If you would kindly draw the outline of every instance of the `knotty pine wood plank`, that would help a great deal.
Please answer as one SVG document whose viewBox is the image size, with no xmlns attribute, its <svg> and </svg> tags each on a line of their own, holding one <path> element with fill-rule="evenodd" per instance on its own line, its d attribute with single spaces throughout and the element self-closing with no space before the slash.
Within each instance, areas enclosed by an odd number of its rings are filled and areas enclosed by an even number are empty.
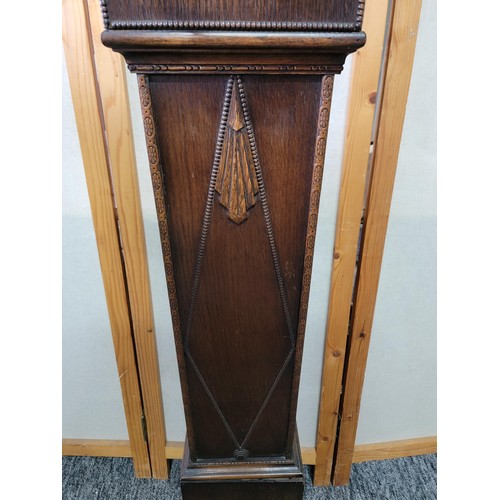
<svg viewBox="0 0 500 500">
<path fill-rule="evenodd" d="M 168 474 L 165 453 L 166 433 L 154 319 L 141 203 L 129 105 L 128 91 L 124 65 L 122 56 L 103 45 L 100 36 L 104 28 L 99 2 L 92 0 L 87 0 L 93 43 L 96 71 L 102 103 L 103 117 L 106 129 L 108 152 L 115 199 L 118 215 L 133 326 L 133 331 L 139 370 L 139 376 L 142 392 L 152 473 L 153 477 L 159 479 L 168 479 Z"/>
<path fill-rule="evenodd" d="M 177 459 L 182 460 L 184 455 L 184 451 L 185 443 L 183 442 L 171 441 L 173 442 L 167 442 L 166 448 L 165 449 L 166 457 L 169 459 Z"/>
<path fill-rule="evenodd" d="M 312 447 L 302 447 L 301 449 L 302 463 L 306 465 L 314 465 L 316 461 L 316 449 Z"/>
<path fill-rule="evenodd" d="M 62 456 L 88 456 L 111 457 L 132 457 L 130 442 L 126 440 L 82 439 L 62 439 Z M 169 459 L 182 459 L 184 450 L 184 442 L 172 441 L 166 443 L 164 455 Z"/>
<path fill-rule="evenodd" d="M 333 479 L 335 485 L 342 485 L 348 482 L 351 468 L 365 371 L 383 253 L 395 176 L 413 63 L 421 5 L 421 0 L 394 0 L 393 15 L 387 47 L 387 64 L 381 99 L 378 129 L 375 136 L 372 175 L 365 215 L 365 225 L 361 248 L 360 267 L 353 311 L 353 324 L 348 357 L 338 442 Z"/>
<path fill-rule="evenodd" d="M 362 214 L 367 170 L 368 165 L 376 98 L 381 65 L 388 4 L 388 0 L 370 0 L 366 6 L 363 29 L 367 34 L 367 44 L 353 55 L 353 63 L 345 141 L 335 240 L 323 366 L 322 384 L 316 447 L 317 452 L 314 476 L 314 486 L 329 485 L 332 467 L 346 345 L 357 254 L 360 222 Z"/>
<path fill-rule="evenodd" d="M 99 96 L 96 87 L 96 76 L 94 71 L 92 45 L 87 28 L 88 19 L 84 0 L 63 0 L 63 39 L 73 103 L 80 142 L 89 197 L 103 280 L 127 424 L 136 475 L 143 478 L 151 477 L 151 473 L 147 443 L 144 441 L 141 422 L 142 404 L 132 336 L 125 284 L 113 205 L 113 196 L 110 184 L 105 143 L 100 113 Z"/>
<path fill-rule="evenodd" d="M 88 456 L 111 457 L 132 457 L 132 454 L 129 440 L 103 440 L 81 439 L 62 439 L 62 456 Z"/>
</svg>

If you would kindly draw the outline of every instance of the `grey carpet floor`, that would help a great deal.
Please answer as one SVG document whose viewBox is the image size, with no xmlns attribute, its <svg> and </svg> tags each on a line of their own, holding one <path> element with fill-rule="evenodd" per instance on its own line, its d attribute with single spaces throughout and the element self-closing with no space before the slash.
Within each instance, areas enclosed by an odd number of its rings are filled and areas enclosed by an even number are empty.
<svg viewBox="0 0 500 500">
<path fill-rule="evenodd" d="M 304 467 L 306 485 L 304 499 L 367 500 L 429 500 L 437 498 L 436 488 L 437 484 L 436 472 L 437 466 L 437 457 L 433 454 L 390 460 L 367 462 L 353 465 L 350 483 L 345 487 L 313 487 L 311 481 L 312 468 L 308 466 Z M 62 472 L 62 500 L 176 500 L 181 499 L 179 480 L 180 461 L 173 461 L 169 481 L 162 481 L 147 479 L 135 479 L 131 459 L 121 458 L 70 457 L 63 457 Z"/>
</svg>

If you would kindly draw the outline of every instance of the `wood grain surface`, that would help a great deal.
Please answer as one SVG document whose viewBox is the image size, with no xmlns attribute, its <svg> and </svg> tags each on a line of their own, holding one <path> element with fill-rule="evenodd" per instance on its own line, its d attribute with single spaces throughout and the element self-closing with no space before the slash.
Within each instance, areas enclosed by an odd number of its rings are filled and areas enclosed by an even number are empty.
<svg viewBox="0 0 500 500">
<path fill-rule="evenodd" d="M 372 326 L 390 208 L 412 70 L 417 36 L 421 4 L 421 0 L 394 0 L 392 18 L 387 48 L 387 62 L 380 105 L 379 121 L 375 137 L 372 172 L 365 214 L 365 222 L 361 245 L 360 266 L 357 280 L 353 310 L 353 316 L 341 414 L 338 443 L 333 479 L 335 485 L 342 485 L 348 482 L 351 468 L 365 371 Z"/>
<path fill-rule="evenodd" d="M 346 347 L 358 248 L 360 224 L 362 216 L 375 108 L 382 58 L 388 4 L 388 0 L 371 0 L 367 6 L 363 27 L 367 34 L 367 44 L 353 56 L 353 60 L 342 168 L 336 227 L 324 353 L 321 394 L 316 445 L 317 452 L 314 476 L 314 485 L 319 486 L 329 485 L 333 460 Z"/>
<path fill-rule="evenodd" d="M 150 81 L 153 108 L 163 110 L 155 117 L 165 183 L 169 231 L 180 316 L 182 343 L 189 329 L 189 351 L 195 364 L 187 361 L 185 377 L 190 396 L 188 411 L 194 427 L 193 444 L 197 457 L 232 457 L 236 445 L 198 375 L 199 371 L 238 442 L 243 441 L 290 352 L 292 345 L 268 237 L 261 198 L 249 211 L 248 220 L 238 225 L 229 220 L 223 207 L 217 203 L 213 208 L 200 274 L 196 300 L 193 305 L 193 272 L 199 252 L 200 238 L 227 78 L 223 76 L 151 76 Z M 272 224 L 293 332 L 297 331 L 306 232 L 307 208 L 310 193 L 321 80 L 317 77 L 282 78 L 270 76 L 250 76 L 244 80 L 249 107 L 255 127 L 255 134 Z M 287 454 L 293 362 L 289 362 L 246 444 L 253 456 Z M 274 141 L 269 130 L 280 130 L 281 141 Z"/>
<path fill-rule="evenodd" d="M 62 456 L 85 456 L 108 457 L 133 457 L 129 440 L 115 440 L 93 439 L 62 439 Z M 165 445 L 165 455 L 167 459 L 182 459 L 184 450 L 184 442 L 170 441 Z"/>
<path fill-rule="evenodd" d="M 99 92 L 101 97 L 103 119 L 106 131 L 107 147 L 108 154 L 125 268 L 125 275 L 132 319 L 134 341 L 139 371 L 152 472 L 154 479 L 168 479 L 165 451 L 166 434 L 156 339 L 144 229 L 129 105 L 128 91 L 123 60 L 121 56 L 103 45 L 100 38 L 103 27 L 101 13 L 97 1 L 87 0 L 93 41 L 95 66 Z"/>
<path fill-rule="evenodd" d="M 85 0 L 74 1 L 66 0 L 63 3 L 63 39 L 71 90 L 85 173 L 109 317 L 131 448 L 134 459 L 134 469 L 137 477 L 151 477 L 151 471 L 147 443 L 144 439 L 141 421 L 143 410 L 128 305 L 128 299 L 114 211 L 114 201 L 108 168 L 108 161 L 101 118 L 100 96 L 96 88 L 97 77 L 94 70 L 92 44 L 87 28 L 88 17 Z"/>
<path fill-rule="evenodd" d="M 297 28 L 321 29 L 326 22 L 328 28 L 346 29 L 342 24 L 348 24 L 349 29 L 354 29 L 362 13 L 364 1 L 357 1 L 342 0 L 327 2 L 320 0 L 310 0 L 306 2 L 298 0 L 256 0 L 252 1 L 236 0 L 229 2 L 222 0 L 208 0 L 190 1 L 175 0 L 167 2 L 156 0 L 145 0 L 141 2 L 121 2 L 117 0 L 104 0 L 104 11 L 111 28 L 115 27 L 140 25 L 141 21 L 147 27 L 147 22 L 172 21 L 172 27 L 177 26 L 192 28 L 199 26 L 217 28 L 235 26 L 242 28 L 253 29 L 265 27 L 269 29 L 286 29 Z M 295 25 L 289 25 L 285 23 L 298 23 Z M 265 23 L 262 27 L 259 23 Z"/>
<path fill-rule="evenodd" d="M 357 463 L 374 460 L 380 460 L 400 458 L 408 456 L 414 456 L 437 453 L 437 439 L 435 435 L 430 437 L 425 437 L 379 443 L 360 445 L 355 445 L 352 462 Z"/>
</svg>

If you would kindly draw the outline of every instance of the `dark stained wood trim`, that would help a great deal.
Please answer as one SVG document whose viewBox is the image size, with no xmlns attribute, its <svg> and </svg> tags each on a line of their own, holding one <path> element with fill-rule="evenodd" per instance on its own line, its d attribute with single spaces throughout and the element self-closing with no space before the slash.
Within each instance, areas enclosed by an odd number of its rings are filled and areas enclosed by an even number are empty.
<svg viewBox="0 0 500 500">
<path fill-rule="evenodd" d="M 125 58 L 131 71 L 141 73 L 227 73 L 231 74 L 250 73 L 309 74 L 337 74 L 342 71 L 346 56 L 364 45 L 367 39 L 364 32 L 337 33 L 301 32 L 281 34 L 277 32 L 253 32 L 187 31 L 119 31 L 107 30 L 102 33 L 101 38 L 105 45 L 121 53 Z"/>
<path fill-rule="evenodd" d="M 277 74 L 289 73 L 298 74 L 315 74 L 322 75 L 326 73 L 339 74 L 343 68 L 343 64 L 270 64 L 266 63 L 258 64 L 220 64 L 194 63 L 189 64 L 129 64 L 128 68 L 131 72 L 153 74 L 161 74 L 165 73 L 172 74 L 190 73 L 221 74 L 233 74 L 254 73 Z"/>
<path fill-rule="evenodd" d="M 125 30 L 121 31 L 105 30 L 101 36 L 104 44 L 116 50 L 124 51 L 129 50 L 155 50 L 162 49 L 167 50 L 180 49 L 184 50 L 197 49 L 214 51 L 221 49 L 232 52 L 238 52 L 244 50 L 261 50 L 267 52 L 275 50 L 282 50 L 306 52 L 314 52 L 323 51 L 331 53 L 341 53 L 352 52 L 364 45 L 366 38 L 364 32 L 354 33 L 317 33 L 301 32 L 293 33 L 261 32 L 257 33 L 230 31 L 221 32 L 207 31 L 143 31 Z"/>
<path fill-rule="evenodd" d="M 189 446 L 185 446 L 184 457 L 181 466 L 181 482 L 183 490 L 191 482 L 197 483 L 201 481 L 214 481 L 247 480 L 262 481 L 276 479 L 283 479 L 287 481 L 303 481 L 303 467 L 300 446 L 296 430 L 294 430 L 293 448 L 290 458 L 282 457 L 274 457 L 250 459 L 243 462 L 237 460 L 233 461 L 223 461 L 219 462 L 212 460 L 193 462 L 189 455 Z"/>
<path fill-rule="evenodd" d="M 289 428 L 292 429 L 295 425 L 296 412 L 298 401 L 298 397 L 306 323 L 311 281 L 314 250 L 318 215 L 327 138 L 334 79 L 333 74 L 322 77 L 321 100 L 319 108 L 311 189 L 308 220 L 307 219 L 306 248 L 304 258 L 304 265 L 297 334 L 292 393 Z M 290 432 L 289 439 L 289 447 L 294 436 Z"/>
<path fill-rule="evenodd" d="M 164 181 L 153 113 L 151 96 L 148 75 L 138 74 L 139 93 L 146 139 L 146 143 L 151 174 L 160 235 L 171 314 L 180 378 L 188 436 L 193 434 L 189 406 L 188 387 L 184 377 L 185 369 L 183 352 L 182 337 L 179 309 L 174 274 L 168 228 L 165 189 Z"/>
<path fill-rule="evenodd" d="M 110 22 L 108 13 L 107 0 L 100 0 L 101 9 L 105 28 L 117 30 L 125 29 L 142 30 L 163 30 L 167 29 L 171 30 L 182 29 L 196 30 L 200 29 L 209 30 L 225 30 L 229 29 L 258 31 L 262 30 L 291 31 L 357 31 L 361 30 L 366 0 L 358 0 L 356 19 L 355 23 L 321 22 L 251 21 L 224 21 L 194 20 L 190 21 L 168 20 L 143 21 L 135 20 Z"/>
<path fill-rule="evenodd" d="M 139 21 L 117 21 L 108 23 L 107 28 L 113 30 L 186 30 L 190 29 L 197 30 L 215 30 L 228 29 L 244 31 L 317 31 L 334 32 L 359 31 L 361 28 L 361 23 L 332 23 L 310 22 L 288 22 L 254 21 L 187 21 L 166 20 L 153 22 Z"/>
</svg>

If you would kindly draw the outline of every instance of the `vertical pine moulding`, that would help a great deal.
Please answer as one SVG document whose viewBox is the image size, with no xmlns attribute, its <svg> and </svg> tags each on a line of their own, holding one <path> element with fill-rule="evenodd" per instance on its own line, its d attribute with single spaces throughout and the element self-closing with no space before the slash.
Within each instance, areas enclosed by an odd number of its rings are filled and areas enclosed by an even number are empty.
<svg viewBox="0 0 500 500">
<path fill-rule="evenodd" d="M 141 478 L 150 478 L 152 473 L 147 444 L 143 434 L 141 422 L 143 411 L 139 377 L 137 372 L 127 293 L 123 271 L 116 225 L 113 194 L 107 165 L 108 159 L 101 112 L 101 103 L 94 66 L 92 41 L 88 28 L 88 18 L 84 0 L 76 1 L 64 0 L 63 5 L 63 39 L 75 115 L 77 123 L 83 162 L 106 299 L 125 414 L 135 474 Z"/>
<path fill-rule="evenodd" d="M 316 458 L 314 473 L 314 486 L 324 486 L 330 484 L 334 449 L 335 449 L 344 364 L 351 307 L 359 239 L 359 228 L 362 215 L 376 98 L 381 67 L 388 6 L 389 0 L 370 0 L 366 8 L 363 27 L 367 34 L 367 43 L 353 57 L 347 121 L 344 143 L 341 184 L 339 195 L 333 264 L 331 276 L 329 306 L 327 319 L 321 393 L 321 402 L 318 416 Z"/>
<path fill-rule="evenodd" d="M 122 57 L 101 44 L 100 35 L 104 27 L 99 7 L 95 0 L 86 0 L 92 37 L 95 68 L 102 108 L 103 125 L 106 131 L 106 141 L 113 192 L 119 224 L 119 229 L 132 325 L 135 350 L 140 381 L 143 406 L 143 422 L 147 430 L 147 441 L 153 478 L 168 479 L 168 472 L 165 454 L 166 434 L 165 429 L 164 408 L 162 400 L 156 338 L 150 287 L 144 230 L 132 133 L 125 69 Z"/>
<path fill-rule="evenodd" d="M 146 3 L 107 1 L 103 6 L 108 29 L 102 35 L 103 42 L 124 55 L 131 71 L 138 73 L 141 103 L 168 288 L 187 427 L 187 437 L 181 475 L 183 498 L 303 498 L 302 466 L 295 420 L 316 227 L 334 75 L 341 71 L 346 55 L 364 44 L 364 34 L 359 31 L 363 3 L 325 3 L 308 10 L 306 3 L 294 0 L 289 11 L 270 2 L 234 2 L 227 13 L 221 1 L 159 3 L 152 0 Z M 312 18 L 308 24 L 300 21 L 303 16 Z"/>
<path fill-rule="evenodd" d="M 391 22 L 387 44 L 386 64 L 382 94 L 380 104 L 379 121 L 374 142 L 374 153 L 372 171 L 367 199 L 364 229 L 362 237 L 360 261 L 353 306 L 352 331 L 346 370 L 344 379 L 345 389 L 333 477 L 334 485 L 344 485 L 349 481 L 361 401 L 362 390 L 374 315 L 377 293 L 394 183 L 415 51 L 421 5 L 421 0 L 397 0 L 393 5 Z"/>
</svg>

